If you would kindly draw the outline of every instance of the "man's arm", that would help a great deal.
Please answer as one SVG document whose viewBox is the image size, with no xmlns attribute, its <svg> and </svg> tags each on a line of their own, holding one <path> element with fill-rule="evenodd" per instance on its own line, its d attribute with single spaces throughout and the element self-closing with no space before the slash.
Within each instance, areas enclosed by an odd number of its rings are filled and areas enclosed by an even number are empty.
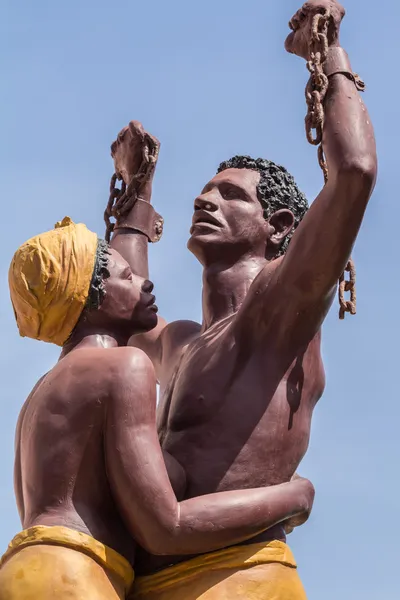
<svg viewBox="0 0 400 600">
<path fill-rule="evenodd" d="M 155 213 L 150 209 L 146 211 L 151 202 L 152 185 L 156 164 L 152 163 L 150 173 L 144 185 L 137 185 L 138 202 L 134 204 L 130 212 L 118 219 L 116 224 L 111 242 L 111 246 L 121 254 L 129 264 L 134 273 L 147 279 L 149 275 L 148 260 L 148 238 L 145 231 L 151 236 L 153 232 L 154 218 Z M 129 345 L 140 349 L 148 355 L 151 360 L 156 371 L 158 381 L 162 382 L 165 370 L 169 374 L 171 365 L 175 364 L 176 354 L 188 339 L 200 326 L 191 322 L 178 322 L 168 325 L 162 317 L 158 317 L 158 324 L 152 331 L 134 336 L 129 340 Z M 139 172 L 146 168 L 145 159 L 151 154 L 149 146 L 151 146 L 153 159 L 158 157 L 159 141 L 145 132 L 142 125 L 136 121 L 131 121 L 118 135 L 111 147 L 111 151 L 115 167 L 115 171 L 123 180 L 127 187 Z M 163 364 L 163 355 L 168 355 L 167 365 Z"/>
<path fill-rule="evenodd" d="M 123 180 L 127 188 L 142 166 L 143 158 L 148 152 L 146 137 L 151 139 L 152 146 L 159 149 L 159 143 L 157 139 L 146 134 L 141 123 L 132 120 L 127 127 L 123 128 L 111 146 L 111 153 L 114 161 L 115 171 Z M 135 204 L 128 215 L 116 223 L 113 235 L 110 244 L 130 265 L 132 272 L 146 279 L 149 277 L 148 256 L 148 238 L 146 234 L 134 226 L 140 227 L 139 223 L 135 224 Z M 155 368 L 159 371 L 161 356 L 161 334 L 166 325 L 165 320 L 159 316 L 157 326 L 152 331 L 136 336 L 131 339 L 130 345 L 137 347 L 144 351 L 152 360 Z M 156 165 L 153 165 L 151 176 L 142 187 L 138 187 L 138 197 L 142 202 L 151 203 L 152 185 Z M 121 222 L 126 225 L 129 221 L 131 227 L 121 226 Z"/>
<path fill-rule="evenodd" d="M 118 219 L 114 231 L 110 245 L 121 254 L 131 267 L 132 272 L 146 279 L 148 278 L 148 238 L 145 230 L 147 225 L 151 225 L 150 221 L 146 224 L 146 208 L 149 204 L 149 216 L 152 212 L 150 207 L 152 190 L 152 183 L 156 164 L 151 167 L 151 174 L 144 184 L 137 183 L 135 191 L 137 195 L 137 200 L 128 214 Z M 116 175 L 122 178 L 127 188 L 142 168 L 146 168 L 145 157 L 149 155 L 148 140 L 157 149 L 156 154 L 158 155 L 159 141 L 145 132 L 142 125 L 136 121 L 132 121 L 122 129 L 111 146 L 111 152 L 114 162 Z M 142 211 L 138 212 L 138 204 Z"/>
<path fill-rule="evenodd" d="M 300 479 L 272 487 L 219 493 L 195 498 L 178 503 L 169 481 L 155 427 L 155 415 L 156 405 L 154 372 L 149 360 L 142 352 L 129 348 L 121 348 L 112 350 L 115 362 L 110 368 L 114 374 L 106 410 L 105 441 L 106 467 L 114 498 L 131 534 L 145 549 L 154 554 L 195 554 L 214 550 L 243 541 L 256 535 L 275 524 L 302 513 L 310 511 L 314 494 L 312 486 L 308 481 Z"/>
<path fill-rule="evenodd" d="M 325 119 L 323 134 L 323 146 L 327 160 L 329 176 L 328 182 L 311 206 L 295 233 L 284 258 L 267 268 L 255 281 L 244 310 L 252 309 L 254 315 L 260 315 L 269 326 L 279 321 L 280 333 L 286 336 L 287 329 L 300 328 L 301 334 L 312 335 L 319 327 L 329 308 L 335 293 L 337 282 L 347 263 L 367 205 L 375 184 L 377 169 L 376 148 L 371 120 L 353 81 L 342 72 L 329 76 L 329 85 L 324 107 Z M 296 18 L 301 21 L 298 29 L 290 35 L 286 43 L 287 50 L 305 57 L 311 32 L 310 22 L 313 14 L 321 7 L 329 7 L 332 12 L 336 33 L 330 33 L 331 48 L 339 48 L 338 31 L 344 12 L 335 0 L 312 0 L 303 6 L 303 13 Z M 268 307 L 277 307 L 266 314 L 264 301 L 268 301 Z M 343 64 L 341 70 L 351 71 L 350 64 Z M 258 302 L 261 312 L 255 308 Z"/>
</svg>

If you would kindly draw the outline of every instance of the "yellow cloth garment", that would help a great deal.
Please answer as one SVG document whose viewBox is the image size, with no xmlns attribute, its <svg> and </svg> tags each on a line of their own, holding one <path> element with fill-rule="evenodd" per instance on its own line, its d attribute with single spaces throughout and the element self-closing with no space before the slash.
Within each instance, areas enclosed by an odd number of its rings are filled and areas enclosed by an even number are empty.
<svg viewBox="0 0 400 600">
<path fill-rule="evenodd" d="M 65 217 L 62 222 L 58 222 L 53 230 L 36 236 L 24 243 L 15 253 L 9 269 L 9 281 L 10 293 L 20 334 L 22 336 L 49 342 L 62 346 L 68 338 L 78 321 L 87 299 L 95 264 L 98 238 L 96 234 L 88 230 L 84 224 L 75 224 L 69 217 Z"/>
<path fill-rule="evenodd" d="M 262 543 L 231 547 L 223 550 L 200 556 L 165 569 L 153 575 L 136 578 L 129 600 L 306 600 L 305 592 L 297 572 L 296 563 L 288 545 L 279 541 L 272 541 L 266 544 Z"/>
<path fill-rule="evenodd" d="M 128 561 L 115 551 L 86 534 L 59 526 L 53 527 L 37 526 L 26 530 L 15 536 L 4 555 L 0 560 L 0 600 L 64 600 L 124 600 L 134 578 L 134 572 Z"/>
</svg>

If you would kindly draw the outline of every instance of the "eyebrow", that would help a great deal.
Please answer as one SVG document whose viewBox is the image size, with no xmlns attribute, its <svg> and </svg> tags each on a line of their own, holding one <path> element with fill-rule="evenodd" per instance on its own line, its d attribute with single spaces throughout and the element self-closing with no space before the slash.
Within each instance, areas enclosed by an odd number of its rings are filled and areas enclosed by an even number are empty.
<svg viewBox="0 0 400 600">
<path fill-rule="evenodd" d="M 244 188 L 241 187 L 237 184 L 229 180 L 219 182 L 211 184 L 211 182 L 207 183 L 204 187 L 202 191 L 202 193 L 207 193 L 212 187 L 216 187 L 218 188 L 221 186 L 225 185 L 229 186 L 233 188 L 242 194 L 249 200 L 251 200 L 251 198 Z"/>
</svg>

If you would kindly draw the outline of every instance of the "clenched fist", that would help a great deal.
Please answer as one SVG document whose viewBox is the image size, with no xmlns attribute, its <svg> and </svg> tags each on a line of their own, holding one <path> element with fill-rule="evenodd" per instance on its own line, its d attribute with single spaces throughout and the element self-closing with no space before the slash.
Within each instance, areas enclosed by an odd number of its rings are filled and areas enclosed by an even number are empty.
<svg viewBox="0 0 400 600">
<path fill-rule="evenodd" d="M 345 10 L 341 4 L 335 0 L 309 0 L 303 4 L 302 8 L 298 10 L 289 23 L 289 26 L 292 30 L 285 42 L 285 47 L 287 51 L 308 60 L 309 58 L 309 47 L 312 31 L 312 23 L 314 16 L 318 13 L 324 14 L 328 10 L 330 15 L 328 30 L 328 44 L 330 47 L 339 45 L 339 31 L 341 22 L 345 14 Z"/>
<path fill-rule="evenodd" d="M 115 171 L 118 177 L 123 179 L 126 185 L 129 185 L 133 178 L 141 171 L 147 172 L 148 169 L 151 174 L 150 181 L 153 175 L 160 145 L 159 141 L 145 131 L 141 123 L 137 121 L 131 121 L 128 126 L 124 127 L 120 132 L 116 140 L 111 146 L 111 154 L 114 161 Z M 146 179 L 147 184 L 149 179 Z"/>
</svg>

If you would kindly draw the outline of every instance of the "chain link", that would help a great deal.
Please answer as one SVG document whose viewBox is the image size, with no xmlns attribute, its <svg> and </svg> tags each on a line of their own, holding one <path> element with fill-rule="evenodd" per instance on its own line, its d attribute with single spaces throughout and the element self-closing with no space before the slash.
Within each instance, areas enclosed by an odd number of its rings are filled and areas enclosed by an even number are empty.
<svg viewBox="0 0 400 600">
<path fill-rule="evenodd" d="M 356 313 L 356 289 L 355 285 L 356 279 L 355 267 L 354 262 L 350 259 L 345 269 L 345 272 L 341 276 L 339 282 L 339 301 L 340 305 L 339 318 L 344 320 L 345 316 L 346 311 L 354 316 Z M 346 300 L 344 296 L 345 292 L 350 292 L 350 300 Z M 349 274 L 349 279 L 347 280 L 344 278 L 347 271 Z"/>
<path fill-rule="evenodd" d="M 121 188 L 117 187 L 117 181 L 121 181 L 122 177 L 116 173 L 113 174 L 110 181 L 110 193 L 108 203 L 104 215 L 104 219 L 106 226 L 105 239 L 109 243 L 116 224 L 111 220 L 112 218 L 116 220 L 123 215 L 127 214 L 133 207 L 138 197 L 141 190 L 152 174 L 158 159 L 159 147 L 154 141 L 151 136 L 145 133 L 143 141 L 142 162 L 137 173 L 133 177 L 128 186 L 122 181 Z"/>
<path fill-rule="evenodd" d="M 323 70 L 323 65 L 328 55 L 328 30 L 330 15 L 329 9 L 313 16 L 311 38 L 309 44 L 309 59 L 307 63 L 307 68 L 310 73 L 310 77 L 306 87 L 307 114 L 305 120 L 307 141 L 313 145 L 318 146 L 318 161 L 323 173 L 325 185 L 328 180 L 328 167 L 324 152 L 322 143 L 325 114 L 323 105 L 329 85 L 329 81 Z M 346 313 L 356 315 L 356 274 L 354 261 L 350 258 L 343 273 L 340 278 L 338 295 L 340 308 L 339 313 L 339 318 L 344 319 Z M 365 84 L 355 75 L 357 90 Z M 345 292 L 350 292 L 350 300 L 346 300 L 344 296 Z M 345 273 L 349 273 L 349 279 L 345 280 Z"/>
<path fill-rule="evenodd" d="M 313 145 L 318 146 L 318 157 L 319 163 L 324 175 L 324 181 L 327 182 L 328 176 L 328 169 L 322 146 L 322 139 L 324 123 L 324 111 L 323 104 L 328 88 L 329 83 L 328 78 L 325 74 L 322 66 L 327 57 L 328 49 L 328 41 L 327 37 L 330 13 L 327 11 L 324 13 L 318 13 L 313 17 L 311 37 L 309 45 L 309 59 L 307 62 L 307 68 L 310 73 L 310 77 L 306 87 L 306 100 L 308 109 L 306 119 L 305 118 L 307 140 Z"/>
</svg>

